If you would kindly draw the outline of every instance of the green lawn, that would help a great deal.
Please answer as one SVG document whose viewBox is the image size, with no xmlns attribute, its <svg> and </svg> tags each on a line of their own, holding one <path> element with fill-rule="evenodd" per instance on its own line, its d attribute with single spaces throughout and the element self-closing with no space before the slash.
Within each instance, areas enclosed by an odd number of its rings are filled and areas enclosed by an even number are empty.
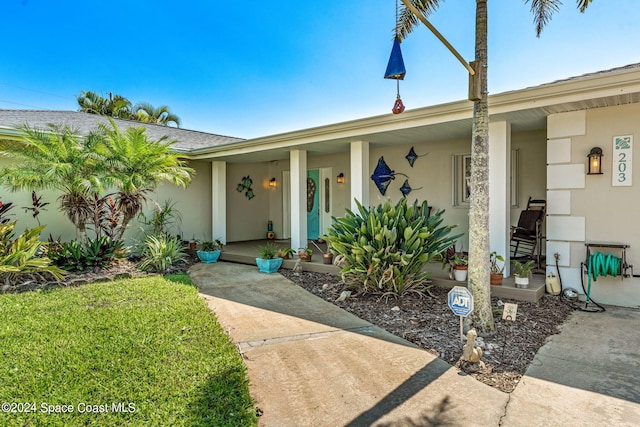
<svg viewBox="0 0 640 427">
<path fill-rule="evenodd" d="M 0 419 L 0 426 L 124 426 L 256 426 L 257 422 L 249 392 L 245 367 L 240 356 L 192 285 L 183 277 L 156 277 L 124 280 L 49 291 L 0 296 L 0 402 L 14 402 L 8 409 L 31 412 L 6 412 L 7 405 L 3 404 Z"/>
</svg>

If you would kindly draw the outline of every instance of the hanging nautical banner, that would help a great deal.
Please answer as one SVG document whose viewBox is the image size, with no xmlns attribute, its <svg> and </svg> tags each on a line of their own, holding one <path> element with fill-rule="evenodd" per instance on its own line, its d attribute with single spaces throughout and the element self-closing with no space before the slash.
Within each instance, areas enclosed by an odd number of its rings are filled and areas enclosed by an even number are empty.
<svg viewBox="0 0 640 427">
<path fill-rule="evenodd" d="M 399 34 L 398 7 L 398 2 L 396 1 L 396 19 L 395 36 L 392 49 L 385 73 L 384 78 L 387 79 L 394 79 L 397 83 L 397 95 L 396 100 L 392 109 L 393 114 L 400 114 L 406 109 L 400 97 L 399 85 L 399 81 L 404 79 L 406 72 L 400 45 L 401 41 Z"/>
<path fill-rule="evenodd" d="M 625 136 L 613 136 L 613 145 L 612 186 L 632 186 L 632 153 L 633 135 L 627 135 Z"/>
</svg>

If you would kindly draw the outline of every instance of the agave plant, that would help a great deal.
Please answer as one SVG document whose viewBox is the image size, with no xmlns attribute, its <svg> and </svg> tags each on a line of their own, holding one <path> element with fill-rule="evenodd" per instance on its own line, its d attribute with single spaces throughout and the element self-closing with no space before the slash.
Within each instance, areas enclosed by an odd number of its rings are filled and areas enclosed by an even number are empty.
<svg viewBox="0 0 640 427">
<path fill-rule="evenodd" d="M 422 269 L 432 256 L 438 254 L 451 245 L 460 235 L 450 237 L 450 232 L 455 226 L 442 226 L 444 209 L 430 215 L 427 203 L 407 205 L 405 198 L 394 205 L 390 200 L 381 205 L 367 209 L 356 200 L 358 213 L 348 210 L 344 217 L 336 218 L 325 237 L 332 251 L 337 254 L 335 263 L 343 267 L 341 273 L 345 283 L 363 292 L 378 293 L 385 295 L 401 295 L 408 292 L 422 292 L 427 274 Z"/>
</svg>

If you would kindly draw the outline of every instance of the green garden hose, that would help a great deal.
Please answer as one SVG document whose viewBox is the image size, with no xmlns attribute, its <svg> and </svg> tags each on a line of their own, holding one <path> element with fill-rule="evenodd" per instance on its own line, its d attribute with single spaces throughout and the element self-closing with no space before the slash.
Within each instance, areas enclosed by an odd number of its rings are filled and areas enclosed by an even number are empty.
<svg viewBox="0 0 640 427">
<path fill-rule="evenodd" d="M 599 252 L 595 252 L 588 258 L 588 284 L 586 296 L 586 300 L 589 301 L 590 297 L 591 281 L 597 281 L 597 278 L 601 276 L 619 276 L 621 271 L 622 259 L 610 254 L 604 254 Z"/>
</svg>

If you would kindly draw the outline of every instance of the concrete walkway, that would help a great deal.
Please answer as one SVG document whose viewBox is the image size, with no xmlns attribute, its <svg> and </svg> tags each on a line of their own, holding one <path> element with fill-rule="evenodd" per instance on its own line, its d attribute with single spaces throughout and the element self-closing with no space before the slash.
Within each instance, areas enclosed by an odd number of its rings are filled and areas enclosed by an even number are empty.
<svg viewBox="0 0 640 427">
<path fill-rule="evenodd" d="M 508 395 L 474 380 L 433 355 L 362 320 L 311 294 L 278 274 L 266 275 L 251 266 L 221 262 L 213 264 L 196 264 L 191 269 L 191 276 L 220 322 L 240 349 L 248 369 L 252 395 L 263 414 L 259 422 L 262 427 L 289 426 L 430 426 L 603 425 L 640 426 L 640 400 L 632 387 L 614 397 L 582 391 L 579 384 L 546 379 L 538 372 L 528 372 L 514 393 Z M 620 349 L 616 362 L 630 363 L 629 370 L 634 372 L 623 380 L 638 383 L 638 338 L 634 327 L 635 343 Z M 536 359 L 541 366 L 547 366 L 546 358 L 558 357 L 551 352 L 546 357 L 543 348 Z M 554 411 L 568 414 L 564 418 L 553 417 Z M 637 312 L 629 311 L 634 317 L 637 326 Z M 589 407 L 575 405 L 579 403 L 590 403 Z M 581 365 L 582 369 L 590 370 L 589 365 Z M 573 377 L 570 372 L 560 378 Z M 567 406 L 576 410 L 567 412 Z"/>
</svg>

